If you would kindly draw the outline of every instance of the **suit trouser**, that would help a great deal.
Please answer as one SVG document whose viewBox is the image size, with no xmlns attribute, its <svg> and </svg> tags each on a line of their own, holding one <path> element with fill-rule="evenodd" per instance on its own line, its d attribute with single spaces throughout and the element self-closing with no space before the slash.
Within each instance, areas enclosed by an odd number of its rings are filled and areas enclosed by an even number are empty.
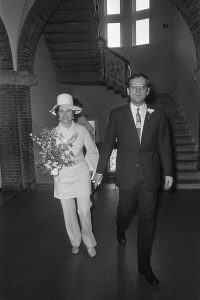
<svg viewBox="0 0 200 300">
<path fill-rule="evenodd" d="M 139 168 L 135 183 L 132 189 L 128 191 L 123 190 L 119 189 L 119 201 L 117 211 L 117 233 L 118 237 L 122 236 L 128 227 L 132 216 L 137 205 L 138 211 L 137 238 L 137 246 L 138 268 L 141 271 L 145 271 L 151 268 L 150 260 L 152 239 L 154 222 L 154 213 L 155 209 L 156 201 L 157 190 L 151 191 L 148 190 L 145 184 L 143 175 L 141 169 Z"/>
<path fill-rule="evenodd" d="M 90 195 L 88 194 L 89 195 L 85 195 L 78 197 L 77 198 L 77 210 L 76 208 L 76 204 L 75 199 L 71 198 L 69 199 L 60 200 L 62 206 L 64 217 L 65 224 L 68 235 L 72 246 L 79 246 L 82 238 L 84 243 L 87 247 L 95 247 L 97 243 L 92 232 L 91 215 L 90 208 L 92 204 L 90 199 Z M 78 212 L 80 222 L 80 226 L 79 223 L 77 214 Z M 81 224 L 81 229 L 80 227 Z"/>
</svg>

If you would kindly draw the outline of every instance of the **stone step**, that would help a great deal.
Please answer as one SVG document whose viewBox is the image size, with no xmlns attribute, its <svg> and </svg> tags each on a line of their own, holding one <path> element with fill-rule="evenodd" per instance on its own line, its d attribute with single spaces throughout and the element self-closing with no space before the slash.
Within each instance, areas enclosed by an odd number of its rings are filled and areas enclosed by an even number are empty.
<svg viewBox="0 0 200 300">
<path fill-rule="evenodd" d="M 198 159 L 198 155 L 197 151 L 192 151 L 194 152 L 175 152 L 175 159 L 178 160 L 185 160 L 187 161 L 192 160 L 196 160 Z"/>
<path fill-rule="evenodd" d="M 176 161 L 175 168 L 176 166 L 176 170 L 197 170 L 198 165 L 198 161 L 196 160 L 192 161 Z"/>
<path fill-rule="evenodd" d="M 178 130 L 180 129 L 176 130 L 175 128 L 172 133 L 174 137 L 178 137 L 185 136 L 183 137 L 189 136 L 187 137 L 192 136 L 191 130 L 187 129 Z"/>
<path fill-rule="evenodd" d="M 74 42 L 72 43 L 81 42 L 97 42 L 96 34 L 95 36 L 93 33 L 87 32 L 80 32 L 76 33 L 72 32 L 73 33 L 68 32 L 66 33 L 45 33 L 45 39 L 47 42 L 48 43 L 57 43 Z"/>
<path fill-rule="evenodd" d="M 182 136 L 180 137 L 173 137 L 173 140 L 174 144 L 181 144 L 179 145 L 184 144 L 184 145 L 187 144 L 193 144 L 194 142 L 194 137 L 190 136 Z"/>
<path fill-rule="evenodd" d="M 198 146 L 195 144 L 177 144 L 176 146 L 175 144 L 175 148 L 174 151 L 177 152 L 193 152 L 198 150 Z"/>
<path fill-rule="evenodd" d="M 182 180 L 182 181 L 176 183 L 175 185 L 176 189 L 181 190 L 189 190 L 189 189 L 193 190 L 197 189 L 198 191 L 200 188 L 200 182 L 199 180 L 195 181 Z"/>
<path fill-rule="evenodd" d="M 200 180 L 200 170 L 179 170 L 181 171 L 177 171 L 176 175 L 176 179 L 178 182 L 182 180 L 190 180 L 188 181 L 196 180 Z"/>
<path fill-rule="evenodd" d="M 186 122 L 184 118 L 185 117 L 179 116 L 175 117 L 167 116 L 168 119 L 171 124 L 185 124 Z"/>
<path fill-rule="evenodd" d="M 185 123 L 176 123 L 170 122 L 170 126 L 172 129 L 173 130 L 177 130 L 188 129 L 189 126 L 188 125 L 185 121 Z"/>
</svg>

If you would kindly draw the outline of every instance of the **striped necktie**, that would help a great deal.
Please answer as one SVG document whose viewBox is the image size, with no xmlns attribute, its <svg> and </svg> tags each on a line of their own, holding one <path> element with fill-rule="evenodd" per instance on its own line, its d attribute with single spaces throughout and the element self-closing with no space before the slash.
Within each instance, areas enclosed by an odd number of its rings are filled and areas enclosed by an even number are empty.
<svg viewBox="0 0 200 300">
<path fill-rule="evenodd" d="M 136 117 L 136 127 L 138 134 L 140 140 L 141 130 L 141 117 L 139 112 L 140 110 L 140 108 L 137 108 Z"/>
</svg>

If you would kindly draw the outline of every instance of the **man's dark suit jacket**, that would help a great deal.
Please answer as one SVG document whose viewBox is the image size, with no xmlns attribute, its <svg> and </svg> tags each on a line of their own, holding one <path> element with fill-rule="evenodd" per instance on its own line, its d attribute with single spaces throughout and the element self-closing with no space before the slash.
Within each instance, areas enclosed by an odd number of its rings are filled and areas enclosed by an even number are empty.
<svg viewBox="0 0 200 300">
<path fill-rule="evenodd" d="M 126 104 L 111 111 L 108 123 L 105 140 L 100 153 L 100 157 L 96 172 L 102 174 L 104 173 L 115 142 L 117 137 L 117 149 L 116 172 L 115 180 L 118 187 L 124 190 L 129 190 L 133 187 L 138 168 L 141 166 L 145 182 L 149 190 L 156 190 L 160 184 L 161 167 L 163 176 L 172 176 L 173 171 L 172 160 L 172 155 L 168 123 L 163 113 L 157 109 L 152 112 L 147 111 L 144 123 L 141 144 L 140 143 L 135 124 L 130 106 L 130 104 Z"/>
</svg>

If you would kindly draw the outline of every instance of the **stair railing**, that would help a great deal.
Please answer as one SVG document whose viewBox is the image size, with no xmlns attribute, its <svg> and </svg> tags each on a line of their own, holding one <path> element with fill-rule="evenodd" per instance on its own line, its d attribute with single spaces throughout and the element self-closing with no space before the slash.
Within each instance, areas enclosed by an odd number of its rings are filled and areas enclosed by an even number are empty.
<svg viewBox="0 0 200 300">
<path fill-rule="evenodd" d="M 101 81 L 104 82 L 109 85 L 110 84 L 114 86 L 117 90 L 120 86 L 121 91 L 126 91 L 127 84 L 127 80 L 128 78 L 131 74 L 130 64 L 128 60 L 124 57 L 113 50 L 107 46 L 107 42 L 104 38 L 100 36 L 99 39 L 100 64 L 101 74 Z"/>
</svg>

